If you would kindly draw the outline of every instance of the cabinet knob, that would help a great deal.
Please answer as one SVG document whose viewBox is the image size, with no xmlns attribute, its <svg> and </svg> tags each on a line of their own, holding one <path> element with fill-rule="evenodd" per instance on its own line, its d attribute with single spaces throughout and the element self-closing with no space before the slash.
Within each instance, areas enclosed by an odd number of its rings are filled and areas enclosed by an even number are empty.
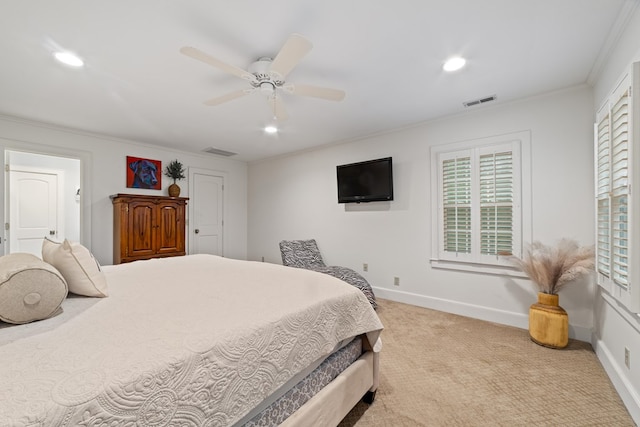
<svg viewBox="0 0 640 427">
<path fill-rule="evenodd" d="M 196 229 L 194 230 L 195 234 L 199 234 L 200 230 L 198 229 Z"/>
</svg>

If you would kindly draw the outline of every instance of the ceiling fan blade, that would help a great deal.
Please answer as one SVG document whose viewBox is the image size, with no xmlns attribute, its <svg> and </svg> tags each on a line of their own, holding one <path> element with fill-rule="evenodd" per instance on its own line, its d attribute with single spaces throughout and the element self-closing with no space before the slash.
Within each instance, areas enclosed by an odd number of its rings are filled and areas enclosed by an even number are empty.
<svg viewBox="0 0 640 427">
<path fill-rule="evenodd" d="M 244 96 L 252 92 L 252 89 L 242 89 L 244 90 L 239 90 L 205 101 L 204 104 L 210 106 L 214 106 L 236 99 Z"/>
<path fill-rule="evenodd" d="M 271 64 L 270 71 L 276 73 L 282 78 L 286 77 L 289 73 L 312 48 L 312 43 L 302 36 L 294 33 L 287 40 Z"/>
<path fill-rule="evenodd" d="M 291 84 L 283 87 L 283 89 L 292 94 L 296 95 L 319 98 L 327 100 L 338 101 L 343 100 L 345 96 L 345 92 L 341 90 L 327 88 L 308 85 Z"/>
<path fill-rule="evenodd" d="M 273 112 L 274 118 L 278 121 L 286 121 L 289 117 L 283 102 L 282 103 L 282 99 L 274 94 L 273 96 L 269 97 L 269 102 Z"/>
<path fill-rule="evenodd" d="M 257 80 L 254 75 L 242 69 L 226 63 L 215 58 L 207 54 L 196 48 L 188 46 L 180 48 L 181 53 L 192 58 L 203 62 L 219 69 L 230 74 L 234 75 L 253 82 Z"/>
</svg>

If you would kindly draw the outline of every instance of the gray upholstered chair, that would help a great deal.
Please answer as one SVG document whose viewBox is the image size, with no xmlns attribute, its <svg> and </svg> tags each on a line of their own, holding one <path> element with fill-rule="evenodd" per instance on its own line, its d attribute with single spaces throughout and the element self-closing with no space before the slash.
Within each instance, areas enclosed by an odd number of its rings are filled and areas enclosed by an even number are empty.
<svg viewBox="0 0 640 427">
<path fill-rule="evenodd" d="M 300 268 L 311 269 L 318 267 L 325 267 L 325 265 L 314 238 L 309 240 L 284 240 L 279 243 L 283 265 Z"/>
<path fill-rule="evenodd" d="M 361 290 L 374 308 L 377 308 L 377 302 L 373 291 L 370 285 L 364 277 L 350 268 L 338 266 L 327 266 L 324 262 L 314 238 L 308 240 L 284 240 L 279 243 L 283 265 L 291 267 L 307 269 L 327 274 L 342 280 Z"/>
</svg>

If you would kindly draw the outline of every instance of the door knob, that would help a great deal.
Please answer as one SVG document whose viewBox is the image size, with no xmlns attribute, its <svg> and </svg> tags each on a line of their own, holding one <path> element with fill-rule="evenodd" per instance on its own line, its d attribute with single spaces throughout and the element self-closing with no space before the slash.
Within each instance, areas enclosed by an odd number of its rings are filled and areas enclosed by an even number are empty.
<svg viewBox="0 0 640 427">
<path fill-rule="evenodd" d="M 195 234 L 197 234 L 201 231 L 198 229 L 196 229 L 194 230 Z"/>
</svg>

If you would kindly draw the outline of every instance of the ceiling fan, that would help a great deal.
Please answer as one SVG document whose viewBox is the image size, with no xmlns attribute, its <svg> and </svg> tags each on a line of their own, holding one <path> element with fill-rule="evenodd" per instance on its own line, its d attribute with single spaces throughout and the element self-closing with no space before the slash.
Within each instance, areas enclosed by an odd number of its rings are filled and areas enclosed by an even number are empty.
<svg viewBox="0 0 640 427">
<path fill-rule="evenodd" d="M 205 105 L 214 106 L 257 92 L 265 94 L 272 109 L 275 118 L 280 121 L 288 119 L 288 115 L 281 98 L 280 92 L 284 91 L 290 94 L 317 98 L 335 101 L 341 101 L 345 96 L 345 91 L 309 85 L 288 83 L 285 78 L 300 61 L 312 49 L 312 44 L 302 36 L 294 33 L 288 39 L 274 58 L 266 57 L 259 58 L 245 70 L 226 63 L 193 47 L 187 46 L 181 48 L 180 52 L 185 55 L 208 64 L 225 72 L 249 81 L 250 88 L 237 90 L 205 101 Z"/>
</svg>

